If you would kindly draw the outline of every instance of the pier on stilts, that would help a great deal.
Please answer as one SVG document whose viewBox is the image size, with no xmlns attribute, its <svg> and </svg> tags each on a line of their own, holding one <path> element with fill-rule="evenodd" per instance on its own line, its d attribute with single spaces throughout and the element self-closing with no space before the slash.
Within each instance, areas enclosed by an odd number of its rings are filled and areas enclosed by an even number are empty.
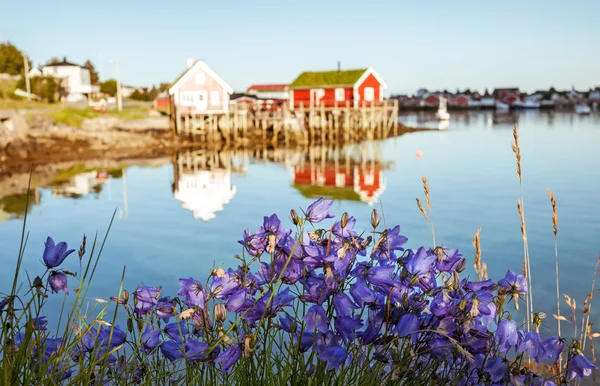
<svg viewBox="0 0 600 386">
<path fill-rule="evenodd" d="M 243 143 L 247 141 L 289 145 L 293 143 L 323 144 L 332 142 L 343 143 L 354 143 L 374 139 L 384 139 L 398 135 L 398 100 L 386 100 L 378 102 L 361 102 L 356 107 L 349 103 L 336 103 L 332 106 L 319 105 L 306 107 L 302 104 L 291 110 L 287 104 L 267 111 L 256 104 L 231 104 L 227 112 L 219 114 L 195 113 L 181 114 L 175 107 L 171 116 L 171 124 L 174 134 L 194 142 L 203 143 Z"/>
</svg>

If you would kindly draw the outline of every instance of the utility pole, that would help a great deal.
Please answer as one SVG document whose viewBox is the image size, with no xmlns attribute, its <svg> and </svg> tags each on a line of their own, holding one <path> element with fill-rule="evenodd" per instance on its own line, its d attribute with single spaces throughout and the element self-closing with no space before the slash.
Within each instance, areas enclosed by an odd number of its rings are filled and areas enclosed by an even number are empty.
<svg viewBox="0 0 600 386">
<path fill-rule="evenodd" d="M 114 60 L 110 60 L 110 62 L 115 64 L 116 83 L 117 91 L 117 108 L 120 113 L 122 110 L 122 94 L 121 89 L 120 72 L 120 68 L 119 61 L 120 60 L 116 59 Z"/>
<path fill-rule="evenodd" d="M 26 90 L 28 94 L 26 99 L 30 100 L 31 88 L 29 74 L 29 66 L 27 54 L 26 52 L 23 52 L 24 68 L 26 84 Z"/>
</svg>

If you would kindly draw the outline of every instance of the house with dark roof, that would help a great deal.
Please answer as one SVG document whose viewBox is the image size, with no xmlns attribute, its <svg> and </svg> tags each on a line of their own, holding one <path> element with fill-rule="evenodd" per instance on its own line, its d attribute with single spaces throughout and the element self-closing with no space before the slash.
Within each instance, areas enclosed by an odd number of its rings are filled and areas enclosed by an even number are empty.
<svg viewBox="0 0 600 386">
<path fill-rule="evenodd" d="M 74 63 L 67 61 L 66 57 L 60 62 L 49 63 L 43 66 L 41 71 L 43 76 L 48 76 L 63 80 L 62 81 L 62 85 L 67 93 L 63 101 L 74 102 L 89 99 L 91 94 L 99 92 L 99 86 L 93 85 L 91 83 L 91 78 L 89 69 Z"/>
<path fill-rule="evenodd" d="M 233 92 L 232 87 L 227 84 L 219 75 L 210 68 L 201 60 L 196 61 L 188 60 L 188 67 L 175 81 L 169 91 L 169 95 L 173 96 L 176 109 L 179 113 L 186 114 L 224 114 L 228 112 L 229 106 L 230 96 Z"/>
<path fill-rule="evenodd" d="M 302 72 L 289 86 L 289 104 L 291 109 L 301 107 L 322 106 L 326 107 L 343 106 L 347 105 L 355 107 L 364 104 L 370 104 L 383 100 L 383 90 L 388 87 L 382 77 L 372 68 L 364 69 L 312 72 Z"/>
<path fill-rule="evenodd" d="M 247 94 L 254 95 L 258 98 L 262 99 L 283 100 L 288 100 L 289 95 L 288 92 L 288 84 L 254 84 L 249 87 L 246 92 Z"/>
</svg>

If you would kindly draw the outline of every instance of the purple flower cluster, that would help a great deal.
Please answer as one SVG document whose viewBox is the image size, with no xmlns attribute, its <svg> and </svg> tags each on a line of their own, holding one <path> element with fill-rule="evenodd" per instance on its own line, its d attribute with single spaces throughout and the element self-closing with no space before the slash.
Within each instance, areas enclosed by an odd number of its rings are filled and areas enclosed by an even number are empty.
<svg viewBox="0 0 600 386">
<path fill-rule="evenodd" d="M 400 234 L 400 226 L 378 231 L 378 221 L 372 221 L 373 229 L 369 234 L 355 230 L 356 219 L 345 214 L 338 221 L 319 230 L 318 224 L 335 216 L 329 210 L 333 202 L 320 199 L 307 208 L 302 219 L 293 209 L 290 216 L 297 229 L 286 229 L 275 214 L 264 218 L 263 223 L 255 232 L 246 230 L 239 242 L 244 250 L 236 269 L 214 269 L 205 284 L 191 277 L 179 279 L 178 297 L 162 296 L 162 287 L 140 286 L 132 292 L 131 303 L 128 294 L 111 300 L 128 311 L 128 331 L 135 337 L 135 322 L 138 330 L 138 354 L 163 359 L 170 363 L 215 366 L 225 373 L 234 371 L 238 364 L 267 357 L 256 353 L 273 347 L 262 336 L 283 339 L 275 345 L 289 354 L 315 358 L 328 372 L 365 364 L 381 379 L 408 379 L 427 373 L 432 381 L 461 385 L 506 384 L 555 385 L 548 378 L 519 365 L 525 357 L 539 363 L 555 363 L 562 353 L 568 360 L 565 374 L 553 381 L 581 379 L 597 368 L 563 339 L 556 336 L 544 339 L 535 331 L 526 331 L 503 309 L 506 299 L 517 302 L 528 292 L 525 278 L 510 271 L 497 283 L 490 280 L 474 281 L 459 277 L 467 261 L 457 250 L 442 247 L 405 249 L 407 238 Z M 85 355 L 99 355 L 109 352 L 110 363 L 119 366 L 115 353 L 128 341 L 127 334 L 116 326 L 102 324 L 102 328 L 89 327 L 75 352 L 74 361 Z M 43 260 L 49 269 L 57 267 L 70 252 L 49 238 Z M 61 287 L 61 278 L 56 277 L 51 280 Z M 137 369 L 135 379 L 140 379 L 143 372 Z M 39 320 L 34 324 L 41 329 L 43 324 Z"/>
</svg>

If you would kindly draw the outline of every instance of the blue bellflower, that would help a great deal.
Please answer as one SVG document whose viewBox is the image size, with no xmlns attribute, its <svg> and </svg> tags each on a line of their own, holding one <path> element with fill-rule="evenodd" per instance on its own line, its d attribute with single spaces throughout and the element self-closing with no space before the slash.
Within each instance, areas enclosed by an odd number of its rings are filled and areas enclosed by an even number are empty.
<svg viewBox="0 0 600 386">
<path fill-rule="evenodd" d="M 598 368 L 583 355 L 576 355 L 569 360 L 567 368 L 567 380 L 570 381 L 574 379 L 580 381 L 585 376 L 590 376 L 593 370 Z"/>
<path fill-rule="evenodd" d="M 68 295 L 67 280 L 67 276 L 65 273 L 58 271 L 52 271 L 48 278 L 48 283 L 51 289 L 51 293 L 57 293 L 61 291 Z"/>
<path fill-rule="evenodd" d="M 47 268 L 50 269 L 60 266 L 63 262 L 69 255 L 75 251 L 75 249 L 67 250 L 68 246 L 65 242 L 60 242 L 56 245 L 51 237 L 48 237 L 45 243 L 45 248 L 43 254 L 43 261 Z"/>
<path fill-rule="evenodd" d="M 319 305 L 313 305 L 302 319 L 306 322 L 306 331 L 313 331 L 316 329 L 321 332 L 325 334 L 329 330 L 328 325 L 329 321 L 323 308 Z"/>
<path fill-rule="evenodd" d="M 329 211 L 334 201 L 329 200 L 325 200 L 321 197 L 309 206 L 306 211 L 306 218 L 308 222 L 314 223 L 318 223 L 326 219 L 335 217 L 335 215 Z"/>
<path fill-rule="evenodd" d="M 223 351 L 215 361 L 216 362 L 221 364 L 221 368 L 223 372 L 227 373 L 232 366 L 238 361 L 242 354 L 242 348 L 240 344 L 232 344 L 227 350 Z"/>
</svg>

